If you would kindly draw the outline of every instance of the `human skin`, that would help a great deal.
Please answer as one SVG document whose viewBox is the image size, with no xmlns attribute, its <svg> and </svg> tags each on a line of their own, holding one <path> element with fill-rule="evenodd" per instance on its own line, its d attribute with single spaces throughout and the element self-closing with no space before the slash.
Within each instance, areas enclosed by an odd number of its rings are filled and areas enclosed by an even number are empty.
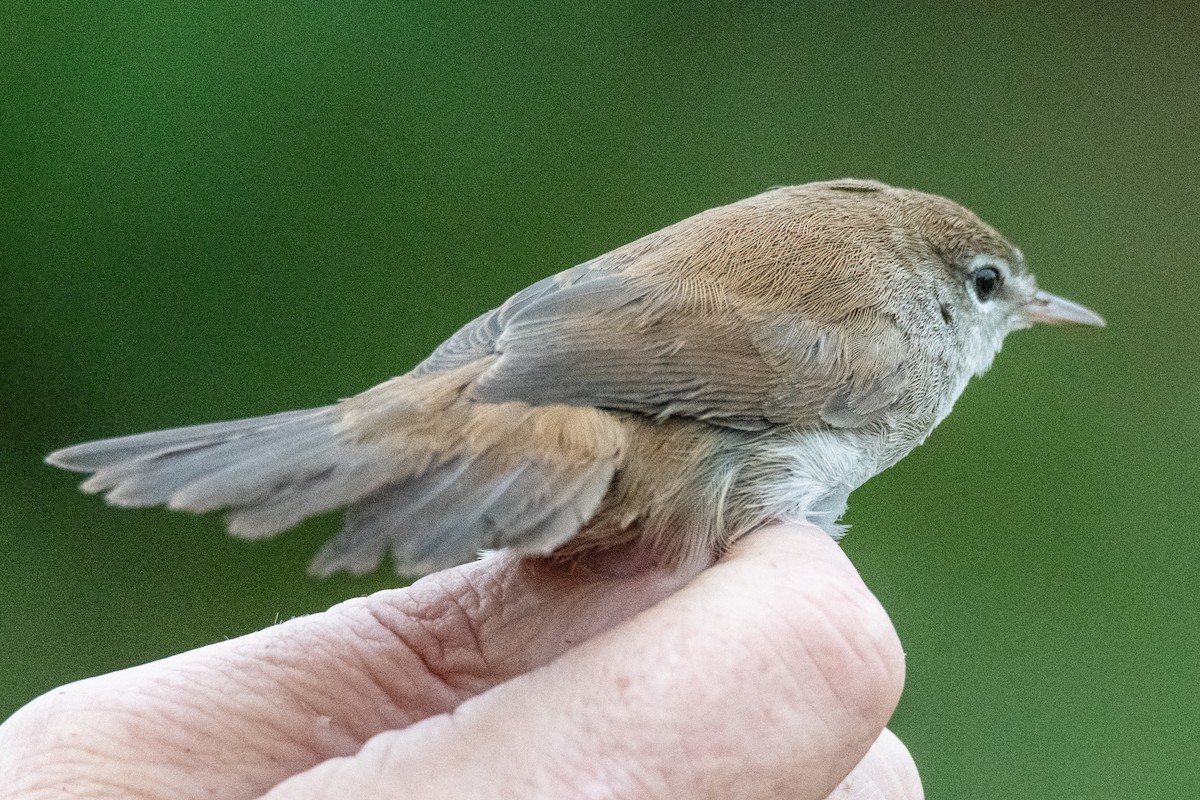
<svg viewBox="0 0 1200 800">
<path fill-rule="evenodd" d="M 67 797 L 308 800 L 344 798 L 747 798 L 921 798 L 915 766 L 902 744 L 885 727 L 903 687 L 904 656 L 889 618 L 836 544 L 815 527 L 768 527 L 746 537 L 714 565 L 695 564 L 679 572 L 631 568 L 636 558 L 571 567 L 498 555 L 258 632 L 137 667 L 67 685 L 38 698 L 0 725 L 0 800 Z"/>
</svg>

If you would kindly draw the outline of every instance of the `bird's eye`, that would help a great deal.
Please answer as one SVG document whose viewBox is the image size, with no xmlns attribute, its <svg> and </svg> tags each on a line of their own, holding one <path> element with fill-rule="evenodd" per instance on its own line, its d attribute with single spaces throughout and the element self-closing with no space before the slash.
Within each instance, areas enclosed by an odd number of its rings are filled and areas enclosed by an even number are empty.
<svg viewBox="0 0 1200 800">
<path fill-rule="evenodd" d="M 1002 277 L 996 268 L 989 266 L 985 266 L 973 271 L 971 278 L 976 294 L 981 301 L 985 301 L 991 298 L 999 289 L 1002 284 Z"/>
</svg>

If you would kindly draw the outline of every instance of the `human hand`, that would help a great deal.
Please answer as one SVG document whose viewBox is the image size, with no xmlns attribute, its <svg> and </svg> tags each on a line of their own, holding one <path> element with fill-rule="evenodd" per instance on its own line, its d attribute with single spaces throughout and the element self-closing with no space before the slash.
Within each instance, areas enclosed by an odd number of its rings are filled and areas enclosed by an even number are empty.
<svg viewBox="0 0 1200 800">
<path fill-rule="evenodd" d="M 921 798 L 915 767 L 903 745 L 884 728 L 902 690 L 904 657 L 890 620 L 835 543 L 815 527 L 779 526 L 752 533 L 710 569 L 604 577 L 504 554 L 430 576 L 405 589 L 385 591 L 239 638 L 59 688 L 28 704 L 0 727 L 0 800 L 55 797 L 302 800 L 408 798 Z"/>
</svg>

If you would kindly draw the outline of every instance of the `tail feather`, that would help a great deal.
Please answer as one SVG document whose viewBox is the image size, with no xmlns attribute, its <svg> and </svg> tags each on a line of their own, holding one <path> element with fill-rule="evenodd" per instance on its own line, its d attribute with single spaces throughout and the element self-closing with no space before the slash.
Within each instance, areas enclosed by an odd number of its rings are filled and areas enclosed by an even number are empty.
<svg viewBox="0 0 1200 800">
<path fill-rule="evenodd" d="M 589 456 L 558 460 L 523 453 L 512 437 L 470 444 L 448 430 L 446 442 L 430 436 L 425 414 L 415 416 L 412 436 L 400 425 L 385 436 L 357 437 L 349 430 L 341 408 L 334 406 L 89 442 L 52 453 L 47 462 L 71 470 L 94 473 L 82 486 L 87 492 L 102 493 L 114 505 L 137 507 L 157 505 L 197 512 L 226 509 L 229 532 L 248 539 L 272 536 L 311 516 L 337 508 L 347 508 L 345 529 L 322 549 L 312 564 L 312 573 L 324 576 L 341 569 L 360 574 L 375 569 L 390 550 L 400 573 L 426 572 L 470 560 L 479 550 L 513 546 L 524 553 L 547 553 L 571 537 L 594 514 L 616 471 L 619 447 L 600 447 Z M 534 424 L 528 407 L 522 422 Z M 574 425 L 574 416 L 556 423 Z"/>
<path fill-rule="evenodd" d="M 539 528 L 553 515 L 564 507 L 568 507 L 594 484 L 602 484 L 606 490 L 614 469 L 607 469 L 605 465 L 589 464 L 587 469 L 580 469 L 573 475 L 559 475 L 554 484 L 538 483 L 524 487 L 524 491 L 507 492 L 488 506 L 486 510 L 486 518 L 491 528 L 495 530 L 500 543 L 491 546 L 496 547 L 519 540 L 523 531 Z M 598 505 L 600 497 L 596 497 L 594 505 Z M 582 500 L 582 505 L 588 505 L 588 500 Z M 609 477 L 601 482 L 602 474 Z"/>
<path fill-rule="evenodd" d="M 117 506 L 136 507 L 159 505 L 200 513 L 229 508 L 230 533 L 252 539 L 278 533 L 310 516 L 353 503 L 396 475 L 386 472 L 391 461 L 384 454 L 382 445 L 360 443 L 338 431 L 336 408 L 328 407 L 234 421 L 161 431 L 82 444 L 52 453 L 47 459 L 50 463 L 77 471 L 95 471 L 81 487 L 91 493 L 104 493 L 107 501 Z"/>
<path fill-rule="evenodd" d="M 367 447 L 338 436 L 329 420 L 322 420 L 310 428 L 289 429 L 228 443 L 214 457 L 214 468 L 181 486 L 170 500 L 170 508 L 201 513 L 221 508 L 249 506 L 260 503 L 286 489 L 316 482 L 323 477 L 333 477 L 330 471 L 348 472 L 375 454 L 376 448 Z"/>
<path fill-rule="evenodd" d="M 498 499 L 510 492 L 521 493 L 534 483 L 551 477 L 527 462 L 498 474 L 489 474 L 482 470 L 472 470 L 471 480 L 459 481 L 452 484 L 428 505 L 429 517 L 420 526 L 408 527 L 406 535 L 392 546 L 395 561 L 416 565 L 423 570 L 443 568 L 448 562 L 460 562 L 476 556 L 481 550 L 498 547 L 496 533 L 488 523 L 487 510 Z"/>
<path fill-rule="evenodd" d="M 389 471 L 390 460 L 378 448 L 361 446 L 354 449 L 362 451 L 310 462 L 305 470 L 295 470 L 273 483 L 266 494 L 256 492 L 256 496 L 231 511 L 227 518 L 230 533 L 243 538 L 266 538 L 285 530 L 312 516 L 355 503 L 403 471 L 398 467 Z"/>
<path fill-rule="evenodd" d="M 80 486 L 87 493 L 105 493 L 106 502 L 119 507 L 143 507 L 167 504 L 179 488 L 220 468 L 225 463 L 220 442 L 205 442 L 132 459 L 101 468 Z"/>
<path fill-rule="evenodd" d="M 283 412 L 264 416 L 156 431 L 83 443 L 55 451 L 46 457 L 46 461 L 55 466 L 77 472 L 94 472 L 108 466 L 137 459 L 203 447 L 224 442 L 242 434 L 267 431 L 278 426 L 291 425 L 301 420 L 326 412 L 327 408 Z"/>
<path fill-rule="evenodd" d="M 428 572 L 468 560 L 481 550 L 512 546 L 528 554 L 547 554 L 572 536 L 592 516 L 607 490 L 615 472 L 615 459 L 602 459 L 580 465 L 573 472 L 534 462 L 522 463 L 500 472 L 479 460 L 453 459 L 414 479 L 386 485 L 347 511 L 344 530 L 320 550 L 309 571 L 321 577 L 341 570 L 359 574 L 373 570 L 390 548 L 399 572 Z M 534 512 L 524 517 L 512 512 L 519 507 Z"/>
</svg>

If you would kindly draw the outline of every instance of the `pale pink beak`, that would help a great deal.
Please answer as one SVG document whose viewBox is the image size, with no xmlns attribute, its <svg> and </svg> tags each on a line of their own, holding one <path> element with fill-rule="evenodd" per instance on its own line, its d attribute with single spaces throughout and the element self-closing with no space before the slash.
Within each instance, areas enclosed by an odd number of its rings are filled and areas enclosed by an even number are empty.
<svg viewBox="0 0 1200 800">
<path fill-rule="evenodd" d="M 1025 318 L 1032 323 L 1062 324 L 1069 323 L 1105 327 L 1105 322 L 1102 317 L 1082 305 L 1045 291 L 1039 290 L 1025 307 Z"/>
</svg>

